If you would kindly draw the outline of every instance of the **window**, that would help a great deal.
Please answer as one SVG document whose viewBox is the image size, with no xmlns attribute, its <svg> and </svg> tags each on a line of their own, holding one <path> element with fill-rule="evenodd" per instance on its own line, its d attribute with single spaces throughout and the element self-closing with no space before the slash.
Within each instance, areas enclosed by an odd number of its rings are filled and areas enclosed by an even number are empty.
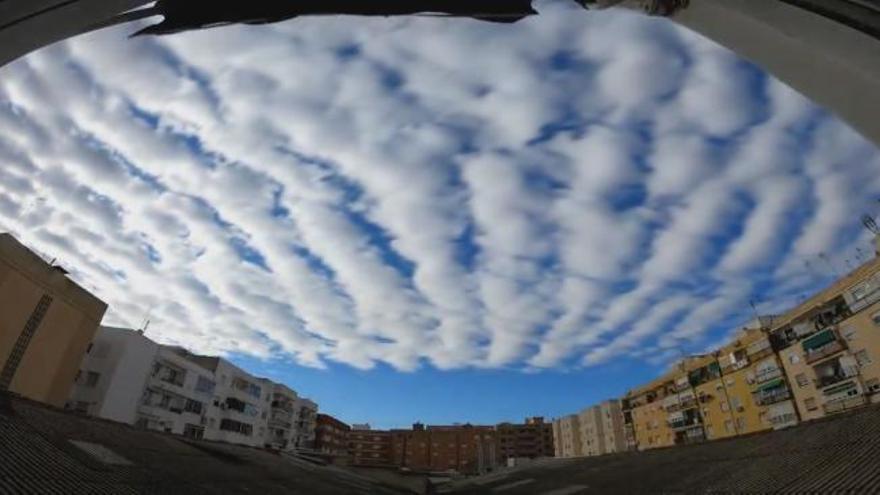
<svg viewBox="0 0 880 495">
<path fill-rule="evenodd" d="M 874 378 L 873 379 L 867 380 L 865 382 L 865 387 L 871 392 L 875 392 L 880 391 L 880 379 Z"/>
<path fill-rule="evenodd" d="M 202 439 L 204 434 L 204 427 L 196 425 L 189 424 L 185 424 L 183 434 L 186 437 L 196 439 Z"/>
<path fill-rule="evenodd" d="M 878 326 L 880 326 L 880 312 L 876 312 L 878 313 L 873 314 L 871 318 L 872 318 L 873 323 Z"/>
<path fill-rule="evenodd" d="M 729 404 L 725 401 L 721 401 L 720 403 L 720 407 L 722 411 L 726 412 L 729 411 Z"/>
<path fill-rule="evenodd" d="M 735 384 L 735 379 L 732 377 L 728 377 L 725 381 L 727 386 L 730 387 L 734 386 Z"/>
<path fill-rule="evenodd" d="M 732 397 L 731 400 L 731 407 L 738 411 L 742 410 L 742 405 L 739 398 L 737 397 Z"/>
<path fill-rule="evenodd" d="M 800 359 L 800 358 L 797 354 L 793 352 L 788 356 L 790 364 L 795 364 L 799 363 Z"/>
<path fill-rule="evenodd" d="M 731 433 L 734 431 L 733 426 L 733 422 L 730 420 L 726 420 L 724 424 L 725 428 L 725 430 L 727 433 Z"/>
<path fill-rule="evenodd" d="M 88 371 L 86 377 L 85 386 L 92 388 L 96 386 L 99 380 L 100 374 L 96 372 Z"/>
<path fill-rule="evenodd" d="M 796 384 L 797 382 L 798 387 L 802 388 L 808 385 L 809 384 L 809 380 L 805 374 L 801 373 L 795 376 L 795 378 Z"/>
<path fill-rule="evenodd" d="M 856 331 L 854 328 L 850 327 L 845 327 L 841 329 L 841 334 L 845 340 L 850 341 L 854 340 L 856 336 Z"/>
<path fill-rule="evenodd" d="M 872 363 L 872 360 L 867 351 L 863 349 L 864 350 L 857 351 L 854 355 L 856 361 L 861 368 Z"/>
<path fill-rule="evenodd" d="M 236 421 L 229 419 L 222 419 L 220 423 L 220 430 L 228 431 L 243 434 L 241 435 L 249 436 L 253 433 L 253 426 L 249 424 Z"/>
<path fill-rule="evenodd" d="M 746 422 L 744 417 L 737 417 L 736 420 L 737 431 L 741 433 L 744 432 L 746 427 Z"/>
<path fill-rule="evenodd" d="M 806 398 L 804 402 L 805 406 L 808 411 L 813 411 L 818 409 L 815 398 Z"/>
<path fill-rule="evenodd" d="M 195 388 L 196 391 L 207 394 L 213 394 L 216 384 L 211 380 L 203 376 L 198 376 L 197 381 Z"/>
<path fill-rule="evenodd" d="M 203 408 L 203 404 L 201 402 L 192 400 L 187 398 L 184 409 L 186 412 L 190 412 L 196 414 L 201 414 Z"/>
</svg>

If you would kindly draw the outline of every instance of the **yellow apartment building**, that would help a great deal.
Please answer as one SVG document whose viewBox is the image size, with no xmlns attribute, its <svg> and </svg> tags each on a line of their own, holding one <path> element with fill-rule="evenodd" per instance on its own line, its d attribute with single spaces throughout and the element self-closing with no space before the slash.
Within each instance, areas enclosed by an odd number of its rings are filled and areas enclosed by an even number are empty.
<svg viewBox="0 0 880 495">
<path fill-rule="evenodd" d="M 60 267 L 47 263 L 8 234 L 0 234 L 0 368 L 0 390 L 9 390 L 29 398 L 57 406 L 63 406 L 69 395 L 81 361 L 102 319 L 107 307 L 105 303 L 69 279 Z"/>
<path fill-rule="evenodd" d="M 782 364 L 790 381 L 799 413 L 803 420 L 811 420 L 871 403 L 880 401 L 880 302 L 880 258 L 875 258 L 838 280 L 829 287 L 785 314 L 774 328 L 772 334 L 778 348 Z"/>
<path fill-rule="evenodd" d="M 668 422 L 668 414 L 662 403 L 669 396 L 676 394 L 673 374 L 667 374 L 642 387 L 628 392 L 625 398 L 625 402 L 627 409 L 624 414 L 625 419 L 628 423 L 636 449 L 644 450 L 674 445 L 675 441 L 673 431 Z"/>
</svg>

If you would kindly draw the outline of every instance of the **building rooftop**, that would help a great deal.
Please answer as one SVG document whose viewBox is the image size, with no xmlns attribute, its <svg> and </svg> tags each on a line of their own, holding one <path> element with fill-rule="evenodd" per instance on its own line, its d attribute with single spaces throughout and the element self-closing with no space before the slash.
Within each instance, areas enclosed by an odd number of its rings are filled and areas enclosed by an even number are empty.
<svg viewBox="0 0 880 495">
<path fill-rule="evenodd" d="M 76 494 L 81 493 L 131 494 L 146 493 L 179 493 L 196 494 L 223 493 L 392 494 L 409 493 L 354 474 L 341 468 L 318 466 L 290 456 L 259 449 L 217 442 L 199 441 L 164 433 L 142 430 L 120 423 L 81 416 L 6 393 L 0 393 L 0 483 L 0 493 Z"/>
<path fill-rule="evenodd" d="M 880 456 L 875 455 L 880 447 L 880 405 L 874 405 L 844 414 L 809 422 L 787 429 L 692 445 L 576 459 L 555 459 L 540 461 L 520 468 L 462 481 L 440 489 L 439 493 L 476 494 L 501 492 L 507 495 L 557 493 L 561 494 L 660 493 L 880 493 Z"/>
</svg>

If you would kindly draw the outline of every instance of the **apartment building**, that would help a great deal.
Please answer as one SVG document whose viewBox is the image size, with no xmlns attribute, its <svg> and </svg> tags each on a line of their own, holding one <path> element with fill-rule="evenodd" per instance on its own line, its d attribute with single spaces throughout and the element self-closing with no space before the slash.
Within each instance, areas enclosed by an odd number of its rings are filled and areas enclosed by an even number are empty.
<svg viewBox="0 0 880 495">
<path fill-rule="evenodd" d="M 463 425 L 430 425 L 426 426 L 416 423 L 411 430 L 392 430 L 392 455 L 401 467 L 422 472 L 445 472 L 449 471 L 467 474 L 481 474 L 494 470 L 500 461 L 497 451 L 497 440 L 495 428 L 491 426 Z"/>
<path fill-rule="evenodd" d="M 77 373 L 80 361 L 99 325 L 107 308 L 105 303 L 67 277 L 67 272 L 59 266 L 45 261 L 9 234 L 3 233 L 0 237 L 0 327 L 0 390 L 8 390 L 32 399 L 60 407 L 68 398 Z"/>
<path fill-rule="evenodd" d="M 65 406 L 78 412 L 135 425 L 139 427 L 200 438 L 253 446 L 280 449 L 293 449 L 305 444 L 314 437 L 313 414 L 317 407 L 311 400 L 299 398 L 294 391 L 285 386 L 250 374 L 222 358 L 196 355 L 180 347 L 161 345 L 146 337 L 142 332 L 126 329 L 101 327 L 82 358 L 75 385 Z"/>
<path fill-rule="evenodd" d="M 214 398 L 215 383 L 210 372 L 188 359 L 188 352 L 180 348 L 160 345 L 145 337 L 143 333 L 119 328 L 101 327 L 82 360 L 80 369 L 66 406 L 78 412 L 161 431 L 184 435 L 194 438 L 203 438 L 206 426 L 204 416 Z"/>
<path fill-rule="evenodd" d="M 347 455 L 349 452 L 348 437 L 351 430 L 350 426 L 334 417 L 326 414 L 318 414 L 316 422 L 315 441 L 315 450 L 324 454 L 341 455 Z"/>
<path fill-rule="evenodd" d="M 318 405 L 309 399 L 300 397 L 295 403 L 297 414 L 296 430 L 294 440 L 294 446 L 299 449 L 310 449 L 314 448 L 316 426 L 317 422 Z"/>
<path fill-rule="evenodd" d="M 267 421 L 267 427 L 266 446 L 272 448 L 280 450 L 287 450 L 296 446 L 297 439 L 298 415 L 297 404 L 298 396 L 295 391 L 282 384 L 271 383 L 271 399 Z"/>
<path fill-rule="evenodd" d="M 543 417 L 531 417 L 525 419 L 523 424 L 503 423 L 496 425 L 496 430 L 498 442 L 497 452 L 501 459 L 506 459 L 554 457 L 553 429 L 551 423 L 546 423 Z"/>
<path fill-rule="evenodd" d="M 555 456 L 563 458 L 579 457 L 583 455 L 583 450 L 581 445 L 580 418 L 577 413 L 553 420 L 553 425 Z"/>
<path fill-rule="evenodd" d="M 669 415 L 668 407 L 675 401 L 682 402 L 678 394 L 675 377 L 672 373 L 668 373 L 643 386 L 628 392 L 625 398 L 629 408 L 627 412 L 631 422 L 631 429 L 636 449 L 643 450 L 674 445 L 676 436 L 681 431 L 689 427 L 685 414 L 679 419 L 677 415 L 672 418 L 678 420 L 677 431 L 673 431 Z"/>
<path fill-rule="evenodd" d="M 389 467 L 402 465 L 403 460 L 401 456 L 394 456 L 392 453 L 392 432 L 381 430 L 352 430 L 348 436 L 348 449 L 352 456 L 352 465 L 359 466 L 382 467 Z"/>
<path fill-rule="evenodd" d="M 772 332 L 786 374 L 789 378 L 799 414 L 803 420 L 810 420 L 880 401 L 880 314 L 880 258 L 875 258 L 837 281 L 829 287 L 784 315 Z"/>
</svg>

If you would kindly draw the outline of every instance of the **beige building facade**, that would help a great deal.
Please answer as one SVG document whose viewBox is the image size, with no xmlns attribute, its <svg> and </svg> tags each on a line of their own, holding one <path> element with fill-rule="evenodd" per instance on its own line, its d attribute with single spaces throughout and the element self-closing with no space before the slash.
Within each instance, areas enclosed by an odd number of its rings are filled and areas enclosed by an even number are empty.
<svg viewBox="0 0 880 495">
<path fill-rule="evenodd" d="M 811 420 L 880 401 L 880 303 L 880 258 L 876 258 L 837 281 L 833 285 L 786 314 L 784 319 L 773 331 L 773 336 L 780 348 L 780 359 L 791 384 L 795 402 L 802 419 Z"/>
<path fill-rule="evenodd" d="M 107 309 L 107 305 L 91 293 L 68 278 L 66 271 L 45 261 L 8 234 L 0 234 L 0 368 L 0 390 L 8 390 L 29 398 L 56 406 L 63 406 L 68 397 L 77 374 L 80 362 Z"/>
<path fill-rule="evenodd" d="M 553 420 L 554 449 L 556 457 L 567 458 L 582 456 L 581 436 L 580 427 L 580 418 L 577 413 Z"/>
</svg>

